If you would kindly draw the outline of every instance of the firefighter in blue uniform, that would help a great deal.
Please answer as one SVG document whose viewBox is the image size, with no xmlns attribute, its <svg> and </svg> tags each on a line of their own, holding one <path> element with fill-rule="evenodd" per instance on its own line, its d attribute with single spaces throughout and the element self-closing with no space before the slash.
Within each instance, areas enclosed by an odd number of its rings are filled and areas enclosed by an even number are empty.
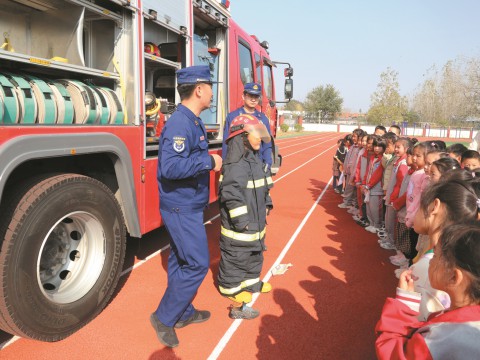
<svg viewBox="0 0 480 360">
<path fill-rule="evenodd" d="M 208 66 L 192 66 L 177 71 L 178 90 L 181 101 L 176 110 L 167 122 L 162 132 L 159 145 L 157 177 L 160 195 L 160 210 L 163 221 L 171 237 L 171 248 L 168 260 L 168 285 L 156 311 L 151 314 L 150 320 L 161 343 L 169 347 L 176 347 L 179 343 L 175 329 L 208 320 L 210 312 L 196 310 L 191 303 L 209 268 L 209 254 L 206 233 L 203 223 L 203 212 L 209 201 L 209 172 L 221 170 L 222 160 L 217 154 L 209 155 L 206 129 L 199 116 L 202 111 L 209 108 L 212 96 L 212 83 Z"/>
<path fill-rule="evenodd" d="M 270 127 L 269 120 L 264 113 L 256 109 L 259 103 L 262 92 L 261 84 L 255 83 L 246 83 L 244 86 L 243 97 L 244 105 L 228 114 L 226 118 L 223 134 L 222 157 L 224 161 L 227 155 L 228 147 L 227 149 L 226 141 L 229 135 L 229 131 L 232 121 L 238 116 L 244 114 L 251 114 L 261 121 L 265 125 L 270 135 Z M 259 154 L 260 158 L 268 170 L 272 167 L 272 142 L 262 142 Z"/>
</svg>

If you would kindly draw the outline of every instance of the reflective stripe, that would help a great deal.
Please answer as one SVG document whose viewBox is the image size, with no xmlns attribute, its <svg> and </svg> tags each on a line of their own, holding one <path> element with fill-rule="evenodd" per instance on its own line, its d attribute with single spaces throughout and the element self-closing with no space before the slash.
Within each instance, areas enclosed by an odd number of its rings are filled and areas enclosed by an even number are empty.
<svg viewBox="0 0 480 360">
<path fill-rule="evenodd" d="M 248 279 L 242 282 L 241 283 L 240 285 L 234 288 L 226 288 L 219 286 L 219 289 L 222 294 L 226 294 L 228 295 L 236 293 L 240 291 L 244 288 L 252 285 L 255 284 L 261 280 L 258 278 L 254 278 L 256 279 Z"/>
<path fill-rule="evenodd" d="M 221 174 L 219 178 L 219 182 L 222 182 L 223 180 L 223 174 Z"/>
<path fill-rule="evenodd" d="M 233 209 L 229 211 L 230 217 L 233 218 L 242 215 L 247 214 L 248 212 L 247 205 L 243 206 Z"/>
<path fill-rule="evenodd" d="M 261 232 L 257 232 L 252 234 L 238 233 L 231 230 L 225 229 L 222 225 L 221 230 L 221 234 L 227 237 L 235 240 L 244 241 L 254 241 L 259 240 L 264 237 L 266 231 L 265 227 Z"/>
<path fill-rule="evenodd" d="M 272 176 L 271 178 L 270 176 L 266 178 L 267 184 L 268 185 L 272 185 L 273 183 Z"/>
<path fill-rule="evenodd" d="M 261 179 L 260 179 L 252 181 L 248 181 L 247 183 L 247 187 L 248 189 L 257 188 L 264 186 L 265 186 L 265 179 L 263 178 Z"/>
</svg>

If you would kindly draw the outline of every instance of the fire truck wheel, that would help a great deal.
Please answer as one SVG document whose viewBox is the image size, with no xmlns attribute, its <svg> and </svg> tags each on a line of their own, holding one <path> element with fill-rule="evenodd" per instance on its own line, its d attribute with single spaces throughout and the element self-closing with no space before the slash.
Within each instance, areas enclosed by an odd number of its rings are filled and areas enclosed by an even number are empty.
<svg viewBox="0 0 480 360">
<path fill-rule="evenodd" d="M 119 279 L 125 255 L 126 241 L 125 225 L 119 204 L 111 190 L 99 181 L 88 177 L 75 174 L 64 174 L 50 177 L 27 187 L 7 213 L 2 214 L 2 219 L 11 219 L 0 226 L 5 235 L 0 254 L 0 274 L 3 286 L 0 290 L 0 328 L 12 334 L 44 341 L 58 341 L 78 330 L 98 315 L 110 299 Z"/>
</svg>

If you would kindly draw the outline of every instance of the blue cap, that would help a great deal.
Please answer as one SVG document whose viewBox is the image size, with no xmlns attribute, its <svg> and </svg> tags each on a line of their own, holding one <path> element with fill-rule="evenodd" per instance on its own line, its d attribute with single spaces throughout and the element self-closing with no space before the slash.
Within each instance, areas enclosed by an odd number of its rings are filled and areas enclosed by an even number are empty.
<svg viewBox="0 0 480 360">
<path fill-rule="evenodd" d="M 176 71 L 177 78 L 177 82 L 179 85 L 184 84 L 209 83 L 217 83 L 211 80 L 210 66 L 206 65 L 200 65 L 198 66 L 192 66 L 180 69 Z"/>
<path fill-rule="evenodd" d="M 262 88 L 260 84 L 256 83 L 246 83 L 244 86 L 244 92 L 245 92 L 252 95 L 256 95 L 260 96 L 262 92 Z"/>
</svg>

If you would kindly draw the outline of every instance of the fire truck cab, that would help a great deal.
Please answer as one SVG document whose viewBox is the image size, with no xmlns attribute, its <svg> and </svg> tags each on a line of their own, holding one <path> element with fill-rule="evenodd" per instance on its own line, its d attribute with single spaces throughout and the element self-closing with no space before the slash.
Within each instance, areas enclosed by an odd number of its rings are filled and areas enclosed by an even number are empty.
<svg viewBox="0 0 480 360">
<path fill-rule="evenodd" d="M 277 125 L 276 95 L 273 70 L 276 64 L 267 53 L 267 45 L 244 31 L 232 20 L 227 0 L 0 0 L 0 31 L 3 35 L 0 51 L 0 329 L 15 335 L 45 341 L 61 340 L 81 328 L 101 312 L 113 294 L 122 270 L 127 236 L 140 238 L 144 234 L 161 226 L 156 175 L 160 131 L 179 101 L 176 91 L 175 71 L 185 66 L 209 64 L 215 84 L 212 106 L 200 115 L 208 130 L 211 153 L 220 153 L 224 119 L 228 112 L 240 106 L 243 84 L 254 80 L 263 84 L 261 110 L 270 118 L 271 132 L 275 136 Z M 287 62 L 285 93 L 287 100 L 292 97 L 292 69 Z M 212 172 L 210 201 L 216 201 L 218 179 Z"/>
</svg>

